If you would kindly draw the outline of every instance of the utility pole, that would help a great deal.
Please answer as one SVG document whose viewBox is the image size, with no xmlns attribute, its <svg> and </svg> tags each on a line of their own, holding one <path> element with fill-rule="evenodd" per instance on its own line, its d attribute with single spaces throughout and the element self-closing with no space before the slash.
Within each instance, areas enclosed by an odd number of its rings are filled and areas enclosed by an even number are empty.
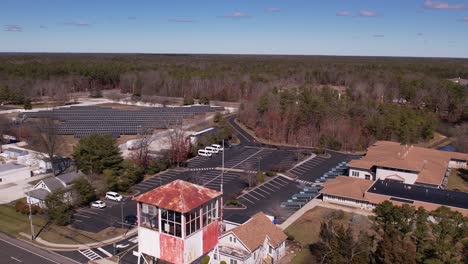
<svg viewBox="0 0 468 264">
<path fill-rule="evenodd" d="M 223 195 L 223 184 L 224 168 L 224 154 L 225 150 L 224 139 L 222 141 L 222 149 L 223 147 L 222 156 L 222 166 L 221 181 L 221 186 L 220 190 Z"/>
<path fill-rule="evenodd" d="M 31 232 L 31 239 L 34 240 L 35 238 L 34 225 L 33 227 L 32 217 L 31 202 L 30 189 L 28 192 L 28 199 L 27 203 L 28 201 L 29 211 L 29 217 Z"/>
<path fill-rule="evenodd" d="M 120 201 L 121 209 L 121 226 L 123 230 L 123 224 L 124 226 L 123 219 L 123 201 Z"/>
</svg>

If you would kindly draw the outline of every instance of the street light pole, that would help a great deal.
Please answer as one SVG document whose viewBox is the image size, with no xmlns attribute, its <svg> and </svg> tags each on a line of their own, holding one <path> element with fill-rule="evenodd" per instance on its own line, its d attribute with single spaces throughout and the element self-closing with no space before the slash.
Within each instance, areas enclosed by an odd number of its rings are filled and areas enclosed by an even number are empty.
<svg viewBox="0 0 468 264">
<path fill-rule="evenodd" d="M 222 166 L 221 181 L 221 188 L 220 190 L 222 194 L 223 192 L 223 185 L 224 169 L 224 154 L 225 150 L 224 139 L 222 141 L 222 149 L 223 147 L 222 156 Z"/>
<path fill-rule="evenodd" d="M 31 202 L 30 189 L 28 192 L 28 199 L 27 203 L 28 201 L 29 211 L 29 217 L 31 232 L 31 239 L 33 240 L 35 239 L 35 235 L 34 228 L 32 220 L 32 215 Z"/>
</svg>

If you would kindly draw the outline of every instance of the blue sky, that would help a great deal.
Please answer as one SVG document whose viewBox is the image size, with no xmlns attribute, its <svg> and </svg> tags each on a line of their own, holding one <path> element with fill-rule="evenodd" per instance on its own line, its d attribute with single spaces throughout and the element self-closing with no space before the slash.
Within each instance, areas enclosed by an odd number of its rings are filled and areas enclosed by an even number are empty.
<svg viewBox="0 0 468 264">
<path fill-rule="evenodd" d="M 164 0 L 46 0 L 2 0 L 0 11 L 0 52 L 118 52 L 141 53 L 214 53 L 237 54 L 274 54 L 404 56 L 446 57 L 468 57 L 468 0 L 433 1 L 427 0 L 253 0 Z"/>
</svg>

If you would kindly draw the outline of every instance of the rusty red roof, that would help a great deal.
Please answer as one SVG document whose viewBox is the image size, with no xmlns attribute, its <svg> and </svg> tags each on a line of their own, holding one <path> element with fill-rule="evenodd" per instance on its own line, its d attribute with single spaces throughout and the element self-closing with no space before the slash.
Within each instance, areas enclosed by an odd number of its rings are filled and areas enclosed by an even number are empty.
<svg viewBox="0 0 468 264">
<path fill-rule="evenodd" d="M 184 213 L 188 212 L 197 207 L 202 205 L 215 198 L 222 195 L 222 193 L 217 191 L 181 180 L 176 180 L 172 182 L 145 193 L 134 198 L 136 201 L 156 206 L 162 208 L 179 212 Z"/>
</svg>

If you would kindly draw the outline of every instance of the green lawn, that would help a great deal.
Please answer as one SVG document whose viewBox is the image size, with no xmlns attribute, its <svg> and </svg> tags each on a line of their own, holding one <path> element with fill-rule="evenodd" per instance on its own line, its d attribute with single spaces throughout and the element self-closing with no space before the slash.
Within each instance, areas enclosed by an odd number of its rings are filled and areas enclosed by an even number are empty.
<svg viewBox="0 0 468 264">
<path fill-rule="evenodd" d="M 27 216 L 16 212 L 14 206 L 8 204 L 6 205 L 0 205 L 0 232 L 2 232 L 12 236 L 18 236 L 19 232 L 23 232 L 29 234 L 30 234 L 30 224 Z M 33 216 L 33 222 L 35 230 L 39 230 L 46 222 L 44 218 L 39 216 Z"/>
<path fill-rule="evenodd" d="M 459 174 L 458 170 L 452 170 L 452 171 L 448 179 L 447 189 L 452 190 L 458 190 L 464 192 L 468 192 L 468 182 L 467 182 L 460 177 Z"/>
<path fill-rule="evenodd" d="M 36 235 L 41 230 L 39 237 L 45 240 L 53 243 L 72 244 L 78 244 L 98 242 L 124 234 L 127 230 L 125 229 L 110 227 L 98 233 L 92 233 L 79 230 L 66 226 L 49 225 L 44 228 L 47 222 L 46 215 L 34 215 L 33 218 L 34 230 Z M 18 237 L 20 232 L 31 234 L 30 224 L 28 219 L 28 215 L 21 214 L 15 211 L 15 207 L 10 204 L 5 205 L 0 205 L 0 232 L 13 236 Z"/>
</svg>

